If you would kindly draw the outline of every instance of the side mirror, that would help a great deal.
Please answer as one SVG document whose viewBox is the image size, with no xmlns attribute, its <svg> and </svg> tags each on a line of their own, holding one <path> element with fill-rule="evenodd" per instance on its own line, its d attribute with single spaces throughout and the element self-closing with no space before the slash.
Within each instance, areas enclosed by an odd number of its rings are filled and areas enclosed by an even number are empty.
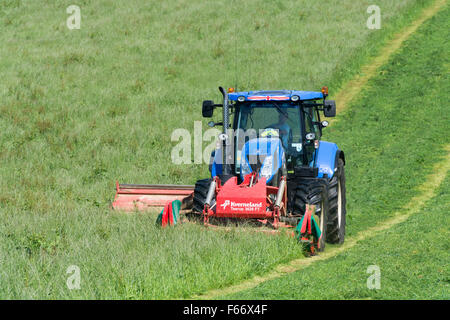
<svg viewBox="0 0 450 320">
<path fill-rule="evenodd" d="M 202 106 L 202 116 L 206 118 L 211 118 L 213 115 L 214 106 L 214 102 L 209 100 L 204 100 Z"/>
<path fill-rule="evenodd" d="M 335 117 L 336 115 L 336 104 L 334 100 L 325 100 L 324 105 L 324 116 L 327 117 Z"/>
<path fill-rule="evenodd" d="M 218 125 L 223 125 L 223 122 L 217 122 L 217 123 L 213 121 L 209 121 L 211 122 L 208 122 L 208 126 L 212 128 Z"/>
</svg>

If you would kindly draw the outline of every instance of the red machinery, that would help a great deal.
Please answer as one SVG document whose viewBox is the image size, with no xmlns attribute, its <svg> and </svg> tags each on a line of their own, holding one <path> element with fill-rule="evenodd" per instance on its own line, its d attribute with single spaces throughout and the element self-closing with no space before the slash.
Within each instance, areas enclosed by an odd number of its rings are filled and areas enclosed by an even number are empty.
<svg viewBox="0 0 450 320">
<path fill-rule="evenodd" d="M 148 185 L 126 184 L 120 184 L 116 181 L 116 194 L 112 206 L 114 209 L 126 211 L 143 211 L 155 208 L 155 209 L 163 207 L 169 202 L 176 200 L 180 200 L 182 203 L 182 209 L 191 208 L 194 189 L 194 186 L 188 185 Z"/>
<path fill-rule="evenodd" d="M 271 223 L 273 227 L 278 228 L 281 215 L 286 215 L 287 192 L 286 191 L 286 180 L 284 176 L 281 180 L 280 187 L 275 187 L 266 185 L 266 178 L 262 178 L 258 179 L 256 173 L 246 175 L 242 183 L 238 184 L 237 177 L 232 177 L 223 184 L 218 177 L 215 177 L 209 191 L 203 212 L 204 222 L 208 225 L 210 217 L 229 218 L 259 219 Z M 148 210 L 153 208 L 157 209 L 163 207 L 169 202 L 179 199 L 182 203 L 182 209 L 190 209 L 192 205 L 194 186 L 186 185 L 148 185 L 122 184 L 116 183 L 116 195 L 112 205 L 114 209 L 126 211 L 141 211 Z M 211 199 L 213 198 L 217 199 L 214 208 L 210 207 Z"/>
<path fill-rule="evenodd" d="M 286 205 L 287 201 L 287 184 L 284 175 L 280 180 L 279 187 L 270 186 L 266 184 L 266 179 L 263 177 L 258 179 L 257 173 L 252 173 L 245 176 L 243 182 L 238 184 L 237 177 L 231 177 L 223 184 L 219 177 L 215 177 L 210 184 L 202 215 L 205 226 L 213 226 L 208 222 L 211 217 L 224 218 L 253 219 L 277 229 L 281 227 L 295 228 L 295 227 L 280 221 L 280 217 L 287 215 Z M 125 211 L 142 211 L 164 207 L 159 216 L 157 222 L 163 227 L 176 224 L 179 217 L 179 209 L 192 209 L 194 186 L 184 185 L 179 186 L 173 185 L 148 185 L 120 184 L 116 183 L 117 191 L 112 208 Z M 297 238 L 303 245 L 304 252 L 309 255 L 314 254 L 316 249 L 320 249 L 319 241 L 321 232 L 312 216 L 316 206 L 307 204 L 305 214 L 292 235 L 297 234 Z M 216 203 L 212 204 L 212 199 L 216 199 Z"/>
<path fill-rule="evenodd" d="M 279 187 L 268 186 L 264 177 L 257 179 L 256 173 L 246 175 L 241 185 L 237 183 L 237 177 L 232 177 L 223 184 L 218 177 L 215 177 L 209 189 L 202 215 L 203 215 L 205 224 L 208 224 L 210 217 L 229 218 L 261 219 L 272 224 L 274 228 L 278 228 L 281 215 L 286 215 L 287 194 L 286 189 L 286 180 L 283 176 Z M 211 206 L 211 199 L 216 198 L 216 204 L 214 210 Z"/>
</svg>

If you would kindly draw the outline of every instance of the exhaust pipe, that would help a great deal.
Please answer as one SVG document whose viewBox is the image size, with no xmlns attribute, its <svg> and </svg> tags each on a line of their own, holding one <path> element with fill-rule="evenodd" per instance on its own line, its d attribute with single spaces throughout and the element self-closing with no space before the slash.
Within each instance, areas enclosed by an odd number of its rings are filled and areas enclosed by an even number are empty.
<svg viewBox="0 0 450 320">
<path fill-rule="evenodd" d="M 275 205 L 275 207 L 277 207 L 279 208 L 284 195 L 285 188 L 286 184 L 286 179 L 283 177 L 280 183 L 280 185 L 277 194 Z"/>
<path fill-rule="evenodd" d="M 209 188 L 207 196 L 205 201 L 205 205 L 209 205 L 207 206 L 209 207 L 213 197 L 215 193 L 216 184 L 216 180 L 214 179 L 211 183 Z"/>
<path fill-rule="evenodd" d="M 225 175 L 230 174 L 229 169 L 227 165 L 227 147 L 229 144 L 229 138 L 227 133 L 229 126 L 229 120 L 228 99 L 228 94 L 224 88 L 223 87 L 219 87 L 219 91 L 222 93 L 223 97 L 223 130 L 223 135 L 227 138 L 223 140 L 222 143 L 223 152 L 222 153 L 223 160 L 222 173 Z"/>
</svg>

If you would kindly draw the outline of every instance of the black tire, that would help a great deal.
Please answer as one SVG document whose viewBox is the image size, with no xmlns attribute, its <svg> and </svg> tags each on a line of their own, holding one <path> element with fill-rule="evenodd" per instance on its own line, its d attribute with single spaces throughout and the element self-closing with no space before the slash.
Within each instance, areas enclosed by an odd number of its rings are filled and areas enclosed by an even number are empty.
<svg viewBox="0 0 450 320">
<path fill-rule="evenodd" d="M 293 214 L 296 215 L 305 213 L 306 204 L 316 205 L 316 211 L 314 217 L 320 228 L 322 233 L 319 243 L 318 251 L 323 251 L 325 247 L 325 242 L 327 229 L 328 209 L 328 199 L 327 186 L 325 181 L 316 179 L 300 179 L 296 186 L 293 202 Z"/>
<path fill-rule="evenodd" d="M 328 184 L 328 190 L 329 212 L 327 231 L 327 243 L 340 244 L 344 243 L 346 220 L 346 197 L 345 176 L 344 163 L 342 159 L 338 160 L 337 170 L 335 174 Z"/>
<path fill-rule="evenodd" d="M 209 188 L 212 181 L 212 179 L 201 179 L 203 180 L 198 180 L 195 185 L 194 191 L 193 206 L 193 212 L 199 213 L 203 213 L 204 206 Z M 215 210 L 215 206 L 216 202 L 215 197 L 214 197 L 211 202 L 211 209 Z"/>
</svg>

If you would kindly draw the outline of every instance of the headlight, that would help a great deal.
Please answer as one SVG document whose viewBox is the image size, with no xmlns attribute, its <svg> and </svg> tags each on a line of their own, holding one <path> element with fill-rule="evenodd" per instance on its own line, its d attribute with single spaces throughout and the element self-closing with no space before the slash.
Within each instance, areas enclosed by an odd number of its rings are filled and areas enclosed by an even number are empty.
<svg viewBox="0 0 450 320">
<path fill-rule="evenodd" d="M 245 100 L 245 96 L 240 96 L 236 99 L 240 102 L 244 102 Z"/>
<path fill-rule="evenodd" d="M 266 177 L 264 178 L 269 179 L 272 174 L 273 158 L 273 156 L 267 156 L 265 159 L 265 160 L 261 169 L 261 176 Z"/>
<path fill-rule="evenodd" d="M 251 173 L 251 169 L 249 165 L 246 160 L 246 157 L 244 156 L 241 157 L 240 165 L 240 169 L 242 176 L 244 176 Z"/>
<path fill-rule="evenodd" d="M 291 100 L 295 102 L 298 101 L 299 101 L 300 97 L 297 95 L 293 95 L 291 98 Z"/>
</svg>

